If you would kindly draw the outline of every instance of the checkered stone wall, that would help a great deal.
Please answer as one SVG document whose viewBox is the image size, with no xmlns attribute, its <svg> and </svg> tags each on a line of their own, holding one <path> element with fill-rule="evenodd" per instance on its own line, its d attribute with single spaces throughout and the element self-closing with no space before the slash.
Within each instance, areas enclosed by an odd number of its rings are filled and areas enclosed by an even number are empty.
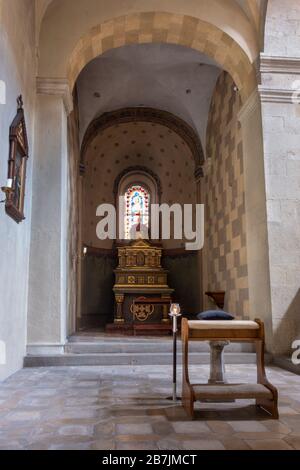
<svg viewBox="0 0 300 470">
<path fill-rule="evenodd" d="M 207 133 L 207 152 L 208 162 L 204 182 L 204 197 L 206 216 L 206 237 L 204 263 L 206 263 L 204 286 L 205 290 L 216 291 L 224 290 L 226 294 L 225 299 L 225 309 L 242 318 L 247 318 L 249 314 L 249 300 L 246 239 L 243 151 L 241 131 L 237 116 L 241 103 L 240 97 L 233 81 L 228 73 L 223 72 L 217 82 L 211 105 Z"/>
</svg>

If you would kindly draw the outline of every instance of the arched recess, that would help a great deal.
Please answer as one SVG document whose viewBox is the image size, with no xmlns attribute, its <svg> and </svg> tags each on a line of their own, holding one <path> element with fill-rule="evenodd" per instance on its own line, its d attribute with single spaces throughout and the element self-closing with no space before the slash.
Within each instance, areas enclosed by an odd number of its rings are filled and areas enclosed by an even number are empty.
<svg viewBox="0 0 300 470">
<path fill-rule="evenodd" d="M 126 192 L 130 186 L 135 185 L 140 185 L 148 191 L 150 200 L 150 204 L 159 204 L 161 196 L 161 182 L 159 176 L 151 170 L 143 166 L 133 166 L 126 169 L 118 175 L 114 183 L 115 205 L 117 209 L 117 234 L 120 234 L 120 229 L 119 225 L 120 221 L 120 202 L 122 203 L 119 198 L 125 196 Z M 151 225 L 151 219 L 149 213 L 149 224 L 150 222 L 149 228 Z M 124 226 L 122 229 L 123 233 L 125 232 Z M 121 239 L 117 241 L 124 241 Z M 148 237 L 150 234 L 148 231 Z"/>
<path fill-rule="evenodd" d="M 83 68 L 91 61 L 108 50 L 114 48 L 132 44 L 159 43 L 175 44 L 190 47 L 203 53 L 214 60 L 219 66 L 230 74 L 240 90 L 242 99 L 246 99 L 256 87 L 256 76 L 254 68 L 244 50 L 227 34 L 215 26 L 192 16 L 181 15 L 162 12 L 144 12 L 146 13 L 131 14 L 112 19 L 92 28 L 87 34 L 80 39 L 70 56 L 68 63 L 67 73 L 70 86 L 73 90 L 76 80 Z"/>
<path fill-rule="evenodd" d="M 81 170 L 84 171 L 84 161 L 87 148 L 89 144 L 101 130 L 103 130 L 117 124 L 122 124 L 132 122 L 150 122 L 164 125 L 179 135 L 188 145 L 194 157 L 195 165 L 195 177 L 199 177 L 202 173 L 202 166 L 204 163 L 204 154 L 201 142 L 197 134 L 191 126 L 190 126 L 183 120 L 173 114 L 166 111 L 149 108 L 140 107 L 138 108 L 135 107 L 131 108 L 126 108 L 103 114 L 92 121 L 85 133 L 81 148 Z"/>
<path fill-rule="evenodd" d="M 61 29 L 61 36 L 54 28 L 54 9 L 49 9 L 49 18 L 45 18 L 47 24 L 41 34 L 44 44 L 40 51 L 40 59 L 39 74 L 43 82 L 39 92 L 39 114 L 37 120 L 40 124 L 40 132 L 36 132 L 36 148 L 43 149 L 43 160 L 54 166 L 58 175 L 62 174 L 62 166 L 67 169 L 67 146 L 62 138 L 66 136 L 66 119 L 62 105 L 66 92 L 66 84 L 64 80 L 68 78 L 69 86 L 72 90 L 80 72 L 89 62 L 107 50 L 129 44 L 158 43 L 178 44 L 198 50 L 211 58 L 231 75 L 240 91 L 242 102 L 246 101 L 256 87 L 256 74 L 252 63 L 254 56 L 250 55 L 227 33 L 222 29 L 230 30 L 227 24 L 219 28 L 210 22 L 191 16 L 179 13 L 153 12 L 126 13 L 116 18 L 100 21 L 99 25 L 89 29 L 92 23 L 88 23 L 78 17 L 73 24 L 74 14 L 66 30 Z M 35 299 L 35 305 L 31 315 L 34 334 L 31 342 L 51 344 L 61 352 L 65 339 L 65 332 L 61 326 L 66 320 L 66 303 L 63 289 L 59 290 L 51 281 L 50 277 L 43 276 L 42 297 Z M 60 181 L 57 191 L 51 191 L 51 183 L 47 175 L 48 168 L 46 164 L 38 167 L 35 181 L 45 181 L 46 191 L 50 196 L 49 201 L 54 208 L 58 205 L 53 195 L 59 197 L 63 194 L 60 201 L 63 211 L 68 205 L 67 185 L 64 180 Z M 62 241 L 61 246 L 65 243 L 67 230 L 66 225 L 58 210 L 52 226 L 59 228 L 58 235 Z M 50 224 L 44 215 L 48 212 L 37 210 L 34 217 L 34 225 L 38 221 L 46 230 Z M 77 23 L 81 32 L 89 31 L 76 43 L 73 36 L 69 38 L 70 29 L 76 29 Z M 58 244 L 53 243 L 49 250 L 52 259 L 57 259 Z M 33 251 L 37 248 L 42 252 L 44 240 L 34 240 Z M 45 304 L 43 322 L 38 322 L 40 311 L 39 307 L 41 303 Z M 58 39 L 63 43 L 64 53 L 62 55 L 54 45 Z M 53 298 L 57 299 L 57 316 L 53 322 Z M 252 141 L 249 137 L 249 161 L 252 156 L 251 146 Z M 47 126 L 52 132 L 45 133 L 44 120 L 47 119 Z M 61 248 L 60 256 L 62 260 L 66 256 Z M 51 325 L 46 332 L 44 324 Z M 53 23 L 50 30 L 48 20 Z M 81 252 L 79 252 L 76 259 L 80 259 Z M 66 17 L 63 27 L 68 23 Z M 63 18 L 59 24 L 62 29 Z M 41 328 L 35 328 L 38 323 Z M 57 149 L 52 147 L 57 144 Z"/>
<path fill-rule="evenodd" d="M 114 194 L 116 199 L 120 191 L 123 187 L 124 181 L 126 182 L 129 177 L 133 175 L 138 175 L 140 174 L 145 175 L 152 180 L 154 184 L 151 185 L 157 194 L 157 199 L 154 203 L 160 203 L 161 201 L 162 188 L 162 184 L 160 179 L 157 174 L 147 167 L 143 166 L 130 166 L 124 170 L 119 174 L 115 180 L 114 185 Z"/>
</svg>

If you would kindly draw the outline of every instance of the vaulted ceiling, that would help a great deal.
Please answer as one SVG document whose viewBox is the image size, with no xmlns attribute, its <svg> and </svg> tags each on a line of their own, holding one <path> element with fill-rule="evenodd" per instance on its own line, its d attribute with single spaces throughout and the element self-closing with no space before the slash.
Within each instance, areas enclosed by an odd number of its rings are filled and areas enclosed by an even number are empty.
<svg viewBox="0 0 300 470">
<path fill-rule="evenodd" d="M 220 70 L 215 62 L 200 52 L 193 49 L 171 44 L 137 44 L 121 47 L 113 46 L 90 62 L 80 63 L 81 72 L 77 82 L 80 116 L 80 134 L 82 138 L 89 123 L 99 114 L 121 108 L 132 106 L 145 106 L 162 109 L 170 112 L 182 118 L 196 130 L 205 148 L 207 116 L 213 89 Z M 37 42 L 40 50 L 39 73 L 42 77 L 65 77 L 66 63 L 76 45 L 92 27 L 102 24 L 115 17 L 129 14 L 133 16 L 141 11 L 166 12 L 170 10 L 171 14 L 193 16 L 208 24 L 214 25 L 217 36 L 223 32 L 248 56 L 248 61 L 254 62 L 259 52 L 259 35 L 262 9 L 267 0 L 184 0 L 141 0 L 137 2 L 132 0 L 55 0 L 36 0 L 36 20 Z M 120 85 L 120 75 L 123 81 Z"/>
<path fill-rule="evenodd" d="M 77 83 L 80 117 L 80 137 L 82 138 L 89 123 L 98 115 L 121 108 L 132 107 L 150 107 L 167 111 L 181 118 L 197 131 L 205 149 L 207 119 L 211 98 L 220 70 L 214 62 L 201 53 L 186 47 L 169 44 L 146 44 L 138 45 L 134 44 L 110 50 L 88 64 L 79 76 Z"/>
<path fill-rule="evenodd" d="M 188 14 L 189 4 L 193 9 L 194 3 L 201 9 L 202 4 L 207 13 L 208 20 L 214 16 L 224 16 L 224 27 L 229 18 L 233 19 L 233 23 L 238 30 L 242 23 L 248 22 L 255 36 L 259 45 L 259 33 L 261 29 L 261 22 L 264 16 L 262 13 L 265 9 L 268 0 L 196 0 L 196 2 L 193 0 L 168 0 L 164 2 L 157 0 L 145 3 L 144 11 L 158 10 L 160 7 L 162 11 L 168 11 L 168 3 L 170 6 L 169 11 L 177 10 L 181 14 Z M 59 2 L 61 4 L 66 0 L 35 0 L 36 4 L 36 20 L 37 42 L 39 36 L 42 22 L 50 7 L 57 7 Z M 131 12 L 136 9 L 136 3 L 132 0 L 126 0 L 121 2 L 122 8 Z M 99 1 L 97 3 L 99 9 L 106 9 L 108 4 L 107 0 Z M 111 0 L 109 3 L 111 7 L 116 2 L 116 7 L 115 11 L 117 16 L 120 9 L 118 3 L 121 3 L 117 0 Z M 87 9 L 91 0 L 85 0 L 84 5 L 85 9 Z M 143 2 L 141 1 L 139 6 L 138 10 L 141 9 Z M 229 30 L 234 28 L 230 24 Z M 80 0 L 76 0 L 79 4 Z"/>
<path fill-rule="evenodd" d="M 259 23 L 260 13 L 263 3 L 266 3 L 266 0 L 232 0 L 238 5 L 236 6 L 241 8 L 247 16 L 250 22 L 257 27 Z M 36 15 L 38 30 L 39 28 L 48 7 L 54 0 L 36 0 Z M 221 0 L 224 2 L 227 0 Z"/>
<path fill-rule="evenodd" d="M 268 0 L 235 0 L 244 11 L 259 35 L 263 27 L 264 17 L 267 5 Z"/>
</svg>

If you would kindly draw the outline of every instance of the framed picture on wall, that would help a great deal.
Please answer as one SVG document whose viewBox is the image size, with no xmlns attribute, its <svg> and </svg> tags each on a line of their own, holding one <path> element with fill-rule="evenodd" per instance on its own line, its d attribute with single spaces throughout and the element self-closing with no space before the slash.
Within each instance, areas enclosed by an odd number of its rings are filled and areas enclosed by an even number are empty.
<svg viewBox="0 0 300 470">
<path fill-rule="evenodd" d="M 7 185 L 3 189 L 6 194 L 5 211 L 11 217 L 18 223 L 25 219 L 24 212 L 25 185 L 26 177 L 26 167 L 28 156 L 28 144 L 22 96 L 19 96 L 17 100 L 18 106 L 17 113 L 10 127 L 9 138 L 10 143 L 9 147 L 8 174 Z"/>
</svg>

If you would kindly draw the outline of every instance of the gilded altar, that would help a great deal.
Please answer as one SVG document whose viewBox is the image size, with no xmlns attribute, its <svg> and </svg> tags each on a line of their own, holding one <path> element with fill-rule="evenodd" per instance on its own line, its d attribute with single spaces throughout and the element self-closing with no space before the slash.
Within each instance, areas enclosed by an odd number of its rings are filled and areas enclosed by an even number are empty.
<svg viewBox="0 0 300 470">
<path fill-rule="evenodd" d="M 125 323 L 130 324 L 138 322 L 151 323 L 169 323 L 168 311 L 169 313 L 168 305 L 171 301 L 171 296 L 174 290 L 169 287 L 167 278 L 168 272 L 161 266 L 162 249 L 151 244 L 147 241 L 143 240 L 137 240 L 126 246 L 118 247 L 118 266 L 115 271 L 115 284 L 113 288 L 115 299 L 115 306 L 114 323 Z"/>
</svg>

